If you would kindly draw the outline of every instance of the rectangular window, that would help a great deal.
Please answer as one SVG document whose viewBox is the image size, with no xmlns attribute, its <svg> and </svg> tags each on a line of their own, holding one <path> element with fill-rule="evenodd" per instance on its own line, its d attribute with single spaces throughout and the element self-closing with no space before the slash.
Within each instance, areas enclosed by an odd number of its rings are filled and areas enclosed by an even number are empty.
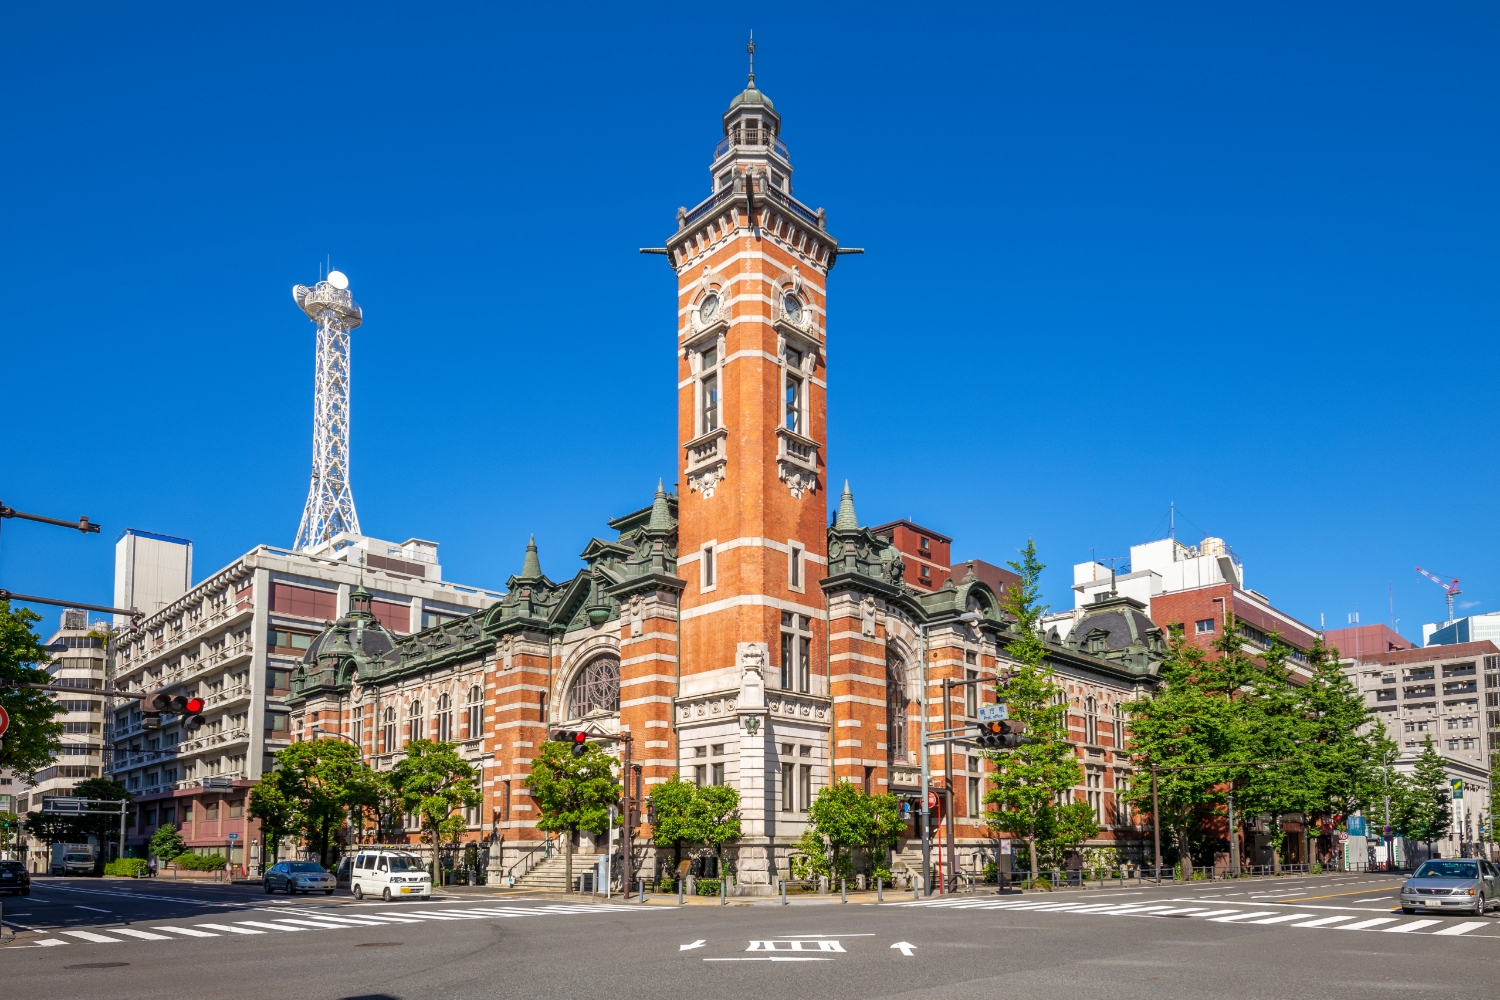
<svg viewBox="0 0 1500 1000">
<path fill-rule="evenodd" d="M 791 588 L 802 588 L 801 573 L 802 549 L 794 545 L 790 547 L 789 566 L 789 579 Z"/>
<path fill-rule="evenodd" d="M 331 592 L 273 582 L 271 586 L 272 592 L 271 608 L 273 612 L 325 620 L 337 618 L 337 595 Z"/>
<path fill-rule="evenodd" d="M 267 712 L 265 715 L 265 727 L 267 732 L 284 733 L 288 732 L 288 713 L 284 712 Z"/>
<path fill-rule="evenodd" d="M 967 780 L 967 794 L 966 805 L 968 818 L 978 818 L 982 799 L 980 778 L 971 776 Z"/>
<path fill-rule="evenodd" d="M 788 375 L 786 379 L 785 400 L 785 427 L 789 430 L 800 434 L 803 430 L 800 418 L 802 405 L 802 380 L 796 376 Z"/>
<path fill-rule="evenodd" d="M 229 804 L 229 814 L 230 818 L 235 818 L 243 816 L 243 800 L 237 800 Z"/>
<path fill-rule="evenodd" d="M 410 604 L 379 600 L 371 600 L 371 611 L 379 622 L 389 630 L 399 634 L 408 634 L 411 630 L 411 608 Z"/>
<path fill-rule="evenodd" d="M 795 764 L 790 762 L 782 762 L 781 767 L 781 812 L 790 813 L 795 811 Z"/>
<path fill-rule="evenodd" d="M 1196 620 L 1195 625 L 1197 634 L 1209 634 L 1215 632 L 1215 621 L 1211 617 L 1210 619 Z"/>
<path fill-rule="evenodd" d="M 968 718 L 976 717 L 978 713 L 979 687 L 978 683 L 971 683 L 966 685 L 964 689 L 965 697 L 965 713 Z M 977 681 L 978 672 L 974 670 L 965 670 L 965 680 Z"/>
<path fill-rule="evenodd" d="M 287 693 L 290 691 L 290 682 L 291 670 L 281 669 L 269 668 L 266 673 L 266 686 L 269 694 Z"/>
<path fill-rule="evenodd" d="M 699 764 L 693 768 L 693 778 L 695 785 L 702 787 L 706 784 L 707 770 L 706 765 Z"/>
<path fill-rule="evenodd" d="M 795 636 L 788 632 L 781 633 L 780 685 L 782 689 L 789 690 L 793 689 Z"/>
<path fill-rule="evenodd" d="M 811 643 L 810 637 L 799 637 L 798 686 L 798 691 L 804 693 L 810 692 L 810 677 Z"/>
<path fill-rule="evenodd" d="M 811 778 L 812 770 L 810 765 L 799 765 L 799 789 L 798 794 L 800 811 L 806 812 L 810 806 L 812 798 L 812 785 Z"/>
<path fill-rule="evenodd" d="M 362 746 L 363 726 L 363 710 L 362 706 L 356 706 L 353 710 L 352 737 L 356 745 Z"/>
<path fill-rule="evenodd" d="M 309 633 L 302 633 L 281 629 L 271 629 L 268 633 L 268 644 L 272 651 L 300 656 L 309 648 L 312 640 L 315 636 Z"/>
<path fill-rule="evenodd" d="M 717 430 L 719 425 L 719 391 L 718 378 L 717 373 L 703 376 L 701 383 L 701 396 L 702 408 L 701 421 L 702 425 L 701 433 L 705 434 Z"/>
<path fill-rule="evenodd" d="M 716 578 L 715 554 L 713 545 L 707 545 L 701 551 L 701 589 L 708 589 L 714 587 Z"/>
<path fill-rule="evenodd" d="M 711 784 L 717 786 L 721 786 L 725 784 L 725 764 L 722 762 L 715 762 L 710 765 L 711 779 Z"/>
</svg>

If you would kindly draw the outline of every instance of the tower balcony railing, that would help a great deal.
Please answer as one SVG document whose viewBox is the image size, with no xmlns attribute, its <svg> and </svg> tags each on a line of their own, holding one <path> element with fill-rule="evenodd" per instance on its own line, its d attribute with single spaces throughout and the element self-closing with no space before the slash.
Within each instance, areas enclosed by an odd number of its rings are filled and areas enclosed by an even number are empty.
<svg viewBox="0 0 1500 1000">
<path fill-rule="evenodd" d="M 720 140 L 715 149 L 714 157 L 716 161 L 737 146 L 745 148 L 768 148 L 789 165 L 789 153 L 786 145 L 778 136 L 770 135 L 768 144 L 756 142 L 736 143 L 731 136 L 727 136 Z M 758 137 L 766 137 L 766 133 L 761 132 Z"/>
<path fill-rule="evenodd" d="M 771 185 L 763 185 L 756 193 L 757 197 L 766 197 L 806 223 L 821 230 L 825 228 L 826 218 L 822 210 L 813 210 L 779 188 Z M 739 195 L 733 186 L 724 186 L 681 216 L 679 231 L 688 228 Z"/>
</svg>

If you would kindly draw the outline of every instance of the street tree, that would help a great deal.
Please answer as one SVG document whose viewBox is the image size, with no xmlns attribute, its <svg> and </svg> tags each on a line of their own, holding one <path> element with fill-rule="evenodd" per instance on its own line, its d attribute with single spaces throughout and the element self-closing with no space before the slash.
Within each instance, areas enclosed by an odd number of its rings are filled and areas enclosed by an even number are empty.
<svg viewBox="0 0 1500 1000">
<path fill-rule="evenodd" d="M 279 851 L 282 840 L 297 829 L 297 803 L 284 794 L 273 772 L 267 775 L 249 791 L 249 815 L 260 822 L 263 841 L 262 852 L 269 855 L 271 865 L 279 861 Z"/>
<path fill-rule="evenodd" d="M 406 755 L 391 771 L 391 783 L 403 808 L 417 817 L 419 826 L 431 841 L 433 886 L 441 884 L 439 846 L 444 835 L 455 836 L 466 826 L 460 809 L 478 807 L 482 802 L 482 795 L 478 787 L 479 773 L 459 753 L 456 743 L 420 739 L 410 741 L 404 748 Z"/>
<path fill-rule="evenodd" d="M 39 666 L 51 660 L 31 626 L 42 617 L 28 608 L 14 608 L 8 600 L 0 601 L 0 705 L 9 717 L 9 728 L 0 740 L 0 770 L 11 769 L 29 779 L 61 752 L 61 736 L 65 727 L 56 717 L 62 708 L 48 692 L 17 686 L 23 684 L 48 684 L 53 679 Z"/>
<path fill-rule="evenodd" d="M 186 852 L 186 844 L 174 823 L 164 823 L 154 831 L 149 844 L 149 854 L 162 863 L 169 862 Z"/>
<path fill-rule="evenodd" d="M 617 804 L 621 792 L 614 773 L 616 761 L 597 744 L 589 743 L 582 754 L 574 757 L 573 744 L 547 741 L 534 761 L 526 784 L 538 811 L 538 827 L 544 831 L 564 833 L 565 873 L 568 891 L 572 892 L 572 860 L 574 836 L 581 830 L 599 835 L 609 828 L 609 808 Z"/>
<path fill-rule="evenodd" d="M 112 842 L 116 844 L 118 849 L 117 857 L 124 857 L 123 845 L 120 841 L 122 824 L 119 815 L 106 815 L 91 814 L 77 816 L 74 821 L 80 843 L 93 836 L 101 847 L 96 856 L 96 875 L 102 875 L 105 862 L 109 854 L 108 845 Z M 87 779 L 78 783 L 73 790 L 74 797 L 109 802 L 125 801 L 127 812 L 134 798 L 124 785 L 111 779 L 101 777 Z"/>
<path fill-rule="evenodd" d="M 1052 840 L 1065 826 L 1059 813 L 1061 799 L 1072 800 L 1072 790 L 1083 781 L 1083 770 L 1068 739 L 1066 692 L 1056 682 L 1039 629 L 1040 618 L 1046 609 L 1040 599 L 1040 576 L 1045 566 L 1038 561 L 1034 541 L 1029 538 L 1020 560 L 1008 563 L 1019 579 L 1002 593 L 1002 606 L 1010 618 L 1009 628 L 1013 634 L 1004 652 L 1012 663 L 996 690 L 999 700 L 1007 705 L 1010 719 L 1023 725 L 1030 742 L 1011 750 L 990 750 L 982 753 L 996 764 L 984 802 L 992 808 L 985 814 L 990 827 L 1023 839 L 1027 843 L 1031 876 L 1038 876 L 1040 848 L 1045 845 L 1051 850 Z"/>
<path fill-rule="evenodd" d="M 393 782 L 393 772 L 364 768 L 350 785 L 348 797 L 352 821 L 357 833 L 362 833 L 367 821 L 375 837 L 382 842 L 390 840 L 398 834 L 404 812 L 400 794 Z"/>
<path fill-rule="evenodd" d="M 1451 788 L 1444 759 L 1437 752 L 1432 739 L 1428 736 L 1405 787 L 1401 805 L 1401 828 L 1404 836 L 1418 842 L 1426 842 L 1430 856 L 1433 843 L 1448 835 L 1452 822 L 1451 803 Z"/>
<path fill-rule="evenodd" d="M 1311 675 L 1296 691 L 1306 734 L 1300 750 L 1307 759 L 1314 779 L 1309 804 L 1313 815 L 1330 824 L 1361 810 L 1368 814 L 1381 798 L 1372 796 L 1376 777 L 1380 776 L 1383 730 L 1371 724 L 1374 715 L 1364 702 L 1364 697 L 1341 667 L 1338 651 L 1315 640 L 1306 665 Z"/>
<path fill-rule="evenodd" d="M 687 842 L 695 842 L 697 837 L 693 807 L 697 789 L 693 783 L 683 781 L 675 772 L 666 781 L 653 787 L 649 795 L 653 843 L 658 848 L 672 848 L 674 857 L 674 872 L 681 862 L 682 846 Z"/>
<path fill-rule="evenodd" d="M 727 785 L 708 785 L 697 789 L 691 804 L 692 827 L 697 841 L 712 847 L 722 870 L 722 848 L 725 843 L 738 839 L 741 835 L 741 822 L 739 814 L 740 798 L 737 790 Z"/>
<path fill-rule="evenodd" d="M 273 784 L 281 796 L 294 805 L 296 825 L 325 868 L 329 866 L 334 833 L 345 819 L 351 785 L 358 781 L 363 768 L 358 747 L 339 739 L 320 739 L 293 743 L 276 754 L 276 769 L 261 780 Z"/>
<path fill-rule="evenodd" d="M 798 845 L 799 851 L 806 855 L 814 873 L 832 878 L 847 877 L 853 874 L 853 851 L 858 848 L 881 849 L 891 840 L 893 828 L 889 814 L 895 812 L 899 823 L 898 803 L 893 795 L 867 795 L 859 785 L 842 779 L 820 790 L 809 809 L 809 826 Z"/>
<path fill-rule="evenodd" d="M 1268 818 L 1274 869 L 1279 870 L 1286 855 L 1287 815 L 1300 814 L 1305 838 L 1310 818 L 1322 805 L 1323 777 L 1318 773 L 1314 729 L 1306 698 L 1292 681 L 1288 663 L 1291 651 L 1274 632 L 1268 636 L 1268 645 L 1258 666 L 1245 654 L 1236 619 L 1229 613 L 1225 633 L 1214 642 L 1224 661 L 1237 660 L 1250 664 L 1245 696 L 1239 699 L 1245 726 L 1244 760 L 1284 762 L 1244 771 L 1242 800 L 1246 814 L 1264 813 Z"/>
</svg>

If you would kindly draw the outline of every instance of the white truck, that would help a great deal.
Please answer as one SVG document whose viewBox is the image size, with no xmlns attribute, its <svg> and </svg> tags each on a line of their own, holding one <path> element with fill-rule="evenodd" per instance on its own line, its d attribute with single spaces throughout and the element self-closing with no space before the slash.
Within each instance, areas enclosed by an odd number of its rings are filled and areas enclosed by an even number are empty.
<svg viewBox="0 0 1500 1000">
<path fill-rule="evenodd" d="M 86 844 L 59 844 L 52 844 L 52 856 L 48 874 L 59 875 L 93 875 L 95 868 L 95 857 L 92 845 Z"/>
</svg>

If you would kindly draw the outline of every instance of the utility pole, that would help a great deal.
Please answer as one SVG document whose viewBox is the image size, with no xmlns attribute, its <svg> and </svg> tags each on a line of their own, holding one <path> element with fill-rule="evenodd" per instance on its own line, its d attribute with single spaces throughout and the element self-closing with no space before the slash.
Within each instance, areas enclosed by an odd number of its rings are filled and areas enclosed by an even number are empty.
<svg viewBox="0 0 1500 1000">
<path fill-rule="evenodd" d="M 632 763 L 633 735 L 623 732 L 617 737 L 623 744 L 622 783 L 624 787 L 624 804 L 621 836 L 622 846 L 622 880 L 623 898 L 628 901 L 631 895 L 631 887 L 633 883 L 632 854 L 632 836 L 634 828 L 634 797 L 632 793 L 632 784 L 634 777 Z"/>
<path fill-rule="evenodd" d="M 1230 869 L 1232 874 L 1238 878 L 1240 868 L 1240 856 L 1238 832 L 1236 827 L 1234 809 L 1234 781 L 1231 780 L 1228 796 L 1228 826 L 1230 850 Z"/>
<path fill-rule="evenodd" d="M 930 764 L 928 744 L 928 710 L 927 623 L 923 622 L 920 627 L 919 649 L 922 663 L 919 676 L 920 688 L 920 706 L 921 724 L 919 732 L 919 751 L 921 758 L 921 834 L 923 895 L 932 894 L 931 871 L 930 813 Z"/>
<path fill-rule="evenodd" d="M 947 842 L 948 878 L 955 879 L 957 874 L 955 836 L 955 819 L 954 814 L 956 795 L 954 779 L 953 744 L 952 739 L 944 739 L 946 804 L 945 814 Z M 951 711 L 951 692 L 953 688 L 981 683 L 985 679 L 977 677 L 965 680 L 946 678 L 942 680 L 943 700 L 943 730 L 946 735 L 952 732 Z"/>
<path fill-rule="evenodd" d="M 1159 886 L 1161 879 L 1160 819 L 1157 780 L 1157 767 L 1153 762 L 1150 766 L 1151 776 L 1152 814 L 1154 864 L 1155 868 L 1155 880 Z"/>
</svg>

